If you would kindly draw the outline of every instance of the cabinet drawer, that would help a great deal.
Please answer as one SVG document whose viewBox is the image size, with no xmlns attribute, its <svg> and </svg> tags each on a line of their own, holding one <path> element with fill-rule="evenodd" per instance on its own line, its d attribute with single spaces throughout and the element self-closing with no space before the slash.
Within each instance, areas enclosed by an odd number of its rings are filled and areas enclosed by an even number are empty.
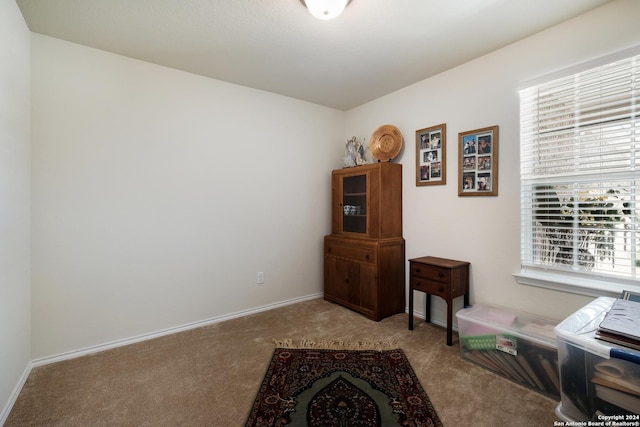
<svg viewBox="0 0 640 427">
<path fill-rule="evenodd" d="M 450 283 L 451 273 L 451 269 L 435 266 L 422 264 L 412 263 L 411 266 L 411 275 L 420 278 L 442 282 L 446 283 Z"/>
<path fill-rule="evenodd" d="M 415 277 L 411 277 L 411 289 L 421 291 L 433 295 L 439 296 L 446 299 L 447 297 L 448 285 L 444 283 L 440 282 L 436 282 Z"/>
<path fill-rule="evenodd" d="M 375 262 L 375 253 L 373 249 L 329 244 L 327 245 L 325 250 L 325 254 L 330 255 L 336 256 L 360 262 L 371 263 Z"/>
</svg>

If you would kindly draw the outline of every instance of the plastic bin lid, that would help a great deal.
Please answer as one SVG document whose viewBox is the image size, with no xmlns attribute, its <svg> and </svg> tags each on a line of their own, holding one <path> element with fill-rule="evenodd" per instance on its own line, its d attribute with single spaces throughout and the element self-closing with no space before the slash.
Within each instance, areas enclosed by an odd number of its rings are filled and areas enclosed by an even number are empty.
<svg viewBox="0 0 640 427">
<path fill-rule="evenodd" d="M 528 313 L 520 312 L 516 310 L 498 306 L 479 304 L 459 310 L 456 314 L 457 320 L 464 320 L 494 331 L 519 337 L 553 348 L 557 348 L 556 339 L 553 329 L 557 322 Z"/>
<path fill-rule="evenodd" d="M 555 327 L 555 332 L 559 339 L 566 341 L 574 346 L 607 359 L 612 356 L 621 358 L 620 356 L 611 354 L 611 350 L 614 349 L 614 354 L 621 347 L 598 340 L 594 337 L 601 322 L 615 300 L 615 298 L 605 297 L 599 297 L 571 315 Z M 640 357 L 640 353 L 630 350 L 623 352 Z"/>
</svg>

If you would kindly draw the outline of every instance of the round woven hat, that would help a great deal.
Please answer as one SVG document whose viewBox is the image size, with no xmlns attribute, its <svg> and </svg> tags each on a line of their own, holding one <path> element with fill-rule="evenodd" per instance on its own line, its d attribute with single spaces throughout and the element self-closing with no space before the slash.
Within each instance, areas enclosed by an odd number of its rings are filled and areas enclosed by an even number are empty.
<svg viewBox="0 0 640 427">
<path fill-rule="evenodd" d="M 399 129 L 392 125 L 382 125 L 372 135 L 369 145 L 370 150 L 373 157 L 381 161 L 387 161 L 396 157 L 402 148 L 403 142 L 403 137 Z"/>
</svg>

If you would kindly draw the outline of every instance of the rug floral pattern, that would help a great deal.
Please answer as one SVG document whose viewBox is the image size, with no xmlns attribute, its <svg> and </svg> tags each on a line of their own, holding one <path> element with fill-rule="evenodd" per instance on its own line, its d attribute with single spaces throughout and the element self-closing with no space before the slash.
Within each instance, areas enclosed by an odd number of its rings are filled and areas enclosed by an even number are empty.
<svg viewBox="0 0 640 427">
<path fill-rule="evenodd" d="M 334 426 L 339 427 L 354 426 L 442 426 L 436 412 L 418 380 L 405 355 L 401 349 L 387 350 L 337 350 L 277 348 L 274 354 L 246 424 L 247 427 L 296 426 Z"/>
</svg>

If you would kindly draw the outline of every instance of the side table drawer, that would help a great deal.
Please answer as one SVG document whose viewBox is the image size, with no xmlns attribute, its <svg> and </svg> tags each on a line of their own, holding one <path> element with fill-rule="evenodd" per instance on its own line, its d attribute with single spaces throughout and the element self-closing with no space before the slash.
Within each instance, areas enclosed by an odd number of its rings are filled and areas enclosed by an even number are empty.
<svg viewBox="0 0 640 427">
<path fill-rule="evenodd" d="M 416 290 L 441 297 L 447 299 L 447 294 L 448 286 L 445 284 L 440 282 L 436 282 L 417 277 L 411 277 L 411 281 L 410 285 L 412 291 Z"/>
<path fill-rule="evenodd" d="M 411 263 L 411 273 L 412 277 L 417 277 L 429 280 L 432 280 L 445 283 L 449 283 L 451 276 L 451 269 L 435 266 L 421 264 Z"/>
</svg>

